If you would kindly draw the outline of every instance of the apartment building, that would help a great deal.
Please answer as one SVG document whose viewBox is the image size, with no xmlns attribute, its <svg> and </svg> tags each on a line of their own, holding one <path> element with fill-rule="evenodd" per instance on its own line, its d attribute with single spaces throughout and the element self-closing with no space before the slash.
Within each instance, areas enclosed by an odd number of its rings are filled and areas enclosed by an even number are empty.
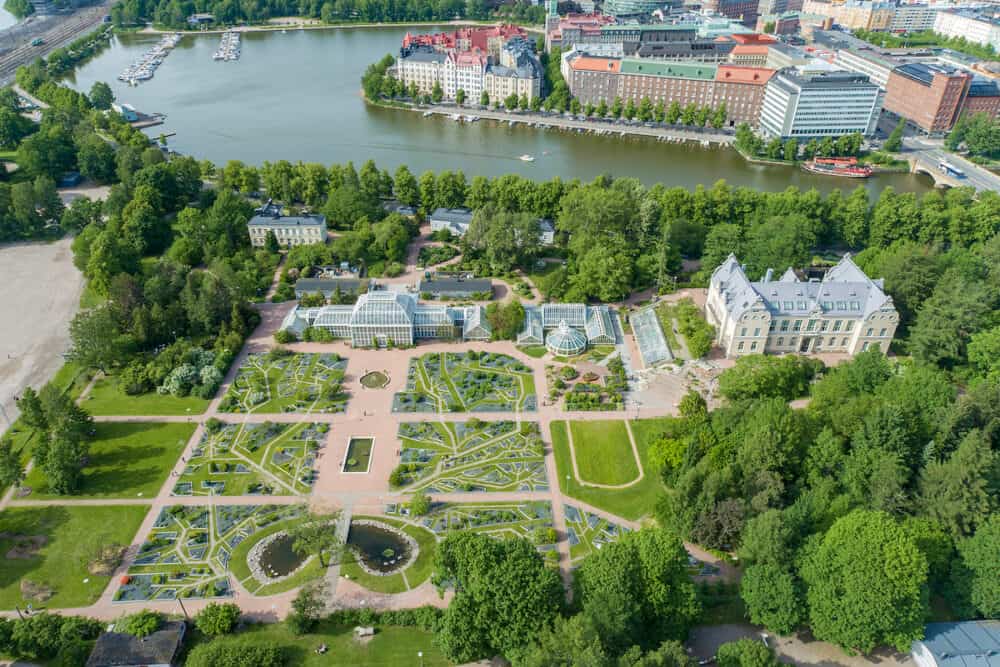
<svg viewBox="0 0 1000 667">
<path fill-rule="evenodd" d="M 645 59 L 596 57 L 573 52 L 564 62 L 567 66 L 565 78 L 573 95 L 583 103 L 599 104 L 602 100 L 608 103 L 619 97 L 626 103 L 630 100 L 638 105 L 646 97 L 654 103 L 662 102 L 666 107 L 676 101 L 681 107 L 691 104 L 716 108 L 725 102 L 730 127 L 745 121 L 757 125 L 768 81 L 775 71 L 766 68 L 724 64 L 717 65 L 691 62 L 663 62 Z"/>
<path fill-rule="evenodd" d="M 248 233 L 252 247 L 265 247 L 269 231 L 273 232 L 280 246 L 286 247 L 325 242 L 327 235 L 325 216 L 316 215 L 284 216 L 280 205 L 269 201 L 256 210 L 255 214 L 247 223 Z"/>
<path fill-rule="evenodd" d="M 703 9 L 726 17 L 740 21 L 743 25 L 750 26 L 756 25 L 756 21 L 759 14 L 758 5 L 758 0 L 704 0 L 702 4 Z"/>
<path fill-rule="evenodd" d="M 982 45 L 991 45 L 995 50 L 1000 51 L 1000 22 L 982 13 L 964 10 L 943 10 L 936 13 L 933 31 L 947 37 L 962 38 L 974 43 Z"/>
<path fill-rule="evenodd" d="M 893 32 L 919 32 L 933 29 L 937 15 L 943 8 L 926 4 L 908 4 L 900 3 L 895 8 L 894 14 L 890 22 L 889 30 Z"/>
<path fill-rule="evenodd" d="M 857 29 L 876 31 L 890 29 L 896 8 L 893 4 L 886 2 L 872 2 L 868 0 L 846 0 L 846 2 L 835 2 L 828 0 L 804 0 L 802 10 L 806 14 L 821 16 L 830 19 L 833 23 L 852 30 Z"/>
<path fill-rule="evenodd" d="M 947 66 L 923 63 L 907 63 L 892 70 L 888 78 L 884 104 L 885 109 L 907 120 L 928 134 L 942 134 L 950 130 L 959 115 L 972 79 L 972 74 Z"/>
<path fill-rule="evenodd" d="M 847 254 L 819 280 L 802 281 L 791 267 L 777 280 L 773 280 L 774 272 L 769 268 L 760 281 L 751 281 L 735 256 L 731 255 L 712 273 L 706 303 L 706 318 L 717 330 L 716 342 L 729 358 L 750 354 L 771 353 L 779 354 L 832 352 L 853 355 L 872 348 L 887 353 L 900 319 L 891 298 L 885 292 L 881 280 L 873 280 L 863 273 Z"/>
<path fill-rule="evenodd" d="M 851 134 L 858 132 L 868 136 L 873 133 L 882 107 L 882 95 L 878 86 L 865 75 L 852 72 L 835 71 L 808 72 L 801 70 L 787 69 L 777 72 L 768 82 L 761 113 L 759 126 L 762 133 L 770 137 L 807 139 Z"/>
<path fill-rule="evenodd" d="M 433 92 L 435 84 L 439 84 L 446 99 L 455 99 L 459 90 L 463 90 L 467 100 L 477 103 L 483 91 L 487 92 L 492 100 L 501 100 L 512 94 L 522 95 L 531 100 L 540 95 L 543 73 L 532 43 L 520 34 L 514 34 L 498 47 L 492 32 L 482 36 L 478 30 L 471 34 L 480 35 L 474 41 L 467 30 L 444 34 L 448 39 L 438 39 L 438 35 L 405 36 L 399 57 L 389 73 L 408 86 L 414 83 L 422 94 Z"/>
</svg>

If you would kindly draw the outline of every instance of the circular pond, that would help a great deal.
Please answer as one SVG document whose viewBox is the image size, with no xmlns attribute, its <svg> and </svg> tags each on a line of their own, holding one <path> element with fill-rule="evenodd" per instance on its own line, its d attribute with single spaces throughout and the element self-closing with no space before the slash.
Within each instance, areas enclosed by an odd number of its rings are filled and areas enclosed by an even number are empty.
<svg viewBox="0 0 1000 667">
<path fill-rule="evenodd" d="M 306 557 L 298 553 L 292 548 L 293 538 L 287 534 L 282 533 L 268 542 L 261 550 L 257 562 L 264 574 L 273 579 L 287 576 L 297 570 L 303 563 Z"/>
<path fill-rule="evenodd" d="M 380 371 L 369 371 L 360 378 L 360 381 L 363 387 L 371 389 L 378 389 L 383 388 L 389 383 L 389 378 L 387 373 Z"/>
<path fill-rule="evenodd" d="M 368 571 L 374 574 L 389 574 L 402 569 L 410 563 L 416 554 L 417 548 L 415 540 L 399 530 L 382 523 L 367 521 L 351 522 L 347 545 L 358 555 L 360 564 Z"/>
</svg>

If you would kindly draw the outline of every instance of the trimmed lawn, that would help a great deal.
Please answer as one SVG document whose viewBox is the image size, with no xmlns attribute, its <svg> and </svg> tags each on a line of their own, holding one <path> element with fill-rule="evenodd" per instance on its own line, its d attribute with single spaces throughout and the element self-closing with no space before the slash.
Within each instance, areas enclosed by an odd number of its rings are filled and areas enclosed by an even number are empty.
<svg viewBox="0 0 1000 667">
<path fill-rule="evenodd" d="M 401 573 L 396 573 L 385 576 L 375 576 L 364 571 L 356 561 L 357 557 L 352 552 L 345 552 L 341 566 L 341 575 L 365 588 L 374 592 L 386 594 L 393 594 L 405 592 L 407 588 Z"/>
<path fill-rule="evenodd" d="M 651 442 L 662 432 L 669 428 L 675 417 L 632 421 L 631 426 L 646 476 L 639 483 L 624 489 L 617 490 L 588 487 L 579 484 L 573 477 L 565 421 L 554 421 L 551 425 L 551 434 L 558 478 L 561 490 L 566 495 L 626 519 L 637 520 L 651 513 L 663 488 L 662 481 L 649 462 L 648 451 Z"/>
<path fill-rule="evenodd" d="M 605 421 L 575 421 L 570 423 L 577 465 L 582 481 L 601 484 L 616 485 L 626 484 L 636 479 L 640 473 L 628 436 L 624 421 L 619 420 Z"/>
<path fill-rule="evenodd" d="M 544 345 L 532 345 L 530 346 L 524 346 L 517 348 L 523 353 L 530 357 L 538 359 L 544 357 L 548 351 Z"/>
<path fill-rule="evenodd" d="M 107 498 L 155 497 L 161 488 L 195 429 L 195 424 L 179 423 L 121 423 L 99 422 L 95 424 L 96 436 L 90 444 L 89 462 L 83 471 L 79 493 L 73 497 Z M 40 468 L 34 468 L 23 484 L 34 489 L 27 499 L 36 500 L 62 497 L 49 492 L 45 477 Z"/>
<path fill-rule="evenodd" d="M 0 558 L 4 559 L 0 572 L 0 608 L 11 610 L 16 605 L 23 607 L 28 601 L 22 598 L 20 585 L 23 579 L 52 588 L 55 594 L 43 606 L 51 608 L 85 606 L 97 601 L 111 577 L 91 574 L 87 567 L 100 547 L 115 544 L 129 546 L 148 510 L 148 506 L 120 506 L 85 506 L 15 507 L 4 510 L 0 517 Z M 33 555 L 26 558 L 9 558 L 8 554 L 17 542 L 12 536 L 43 536 L 47 542 Z"/>
<path fill-rule="evenodd" d="M 210 401 L 193 396 L 177 397 L 168 394 L 162 395 L 154 391 L 144 394 L 132 396 L 127 395 L 119 389 L 115 378 L 104 376 L 97 380 L 89 395 L 80 405 L 92 414 L 100 416 L 109 415 L 147 416 L 199 415 L 205 412 Z"/>
<path fill-rule="evenodd" d="M 353 626 L 338 625 L 327 621 L 321 621 L 315 632 L 300 636 L 293 635 L 283 623 L 271 623 L 253 624 L 239 632 L 213 641 L 229 644 L 255 644 L 274 643 L 284 648 L 287 656 L 286 664 L 301 667 L 312 667 L 336 665 L 366 667 L 384 667 L 392 665 L 418 665 L 417 653 L 422 652 L 423 667 L 446 667 L 450 664 L 435 645 L 433 634 L 413 627 L 376 626 L 376 634 L 370 641 L 363 643 L 356 641 L 353 636 Z M 321 655 L 314 651 L 322 644 L 327 644 L 328 653 Z"/>
</svg>

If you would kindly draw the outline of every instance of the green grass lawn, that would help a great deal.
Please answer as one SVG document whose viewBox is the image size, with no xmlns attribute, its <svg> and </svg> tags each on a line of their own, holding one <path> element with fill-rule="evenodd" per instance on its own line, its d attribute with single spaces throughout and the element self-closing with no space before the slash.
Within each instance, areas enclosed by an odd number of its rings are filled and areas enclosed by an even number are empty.
<svg viewBox="0 0 1000 667">
<path fill-rule="evenodd" d="M 194 431 L 196 425 L 184 423 L 98 423 L 94 424 L 97 432 L 90 444 L 89 463 L 84 469 L 79 493 L 76 497 L 105 498 L 132 498 L 137 497 L 152 498 L 156 496 Z M 34 468 L 24 483 L 33 489 L 28 499 L 59 498 L 50 492 L 44 475 L 39 468 Z"/>
<path fill-rule="evenodd" d="M 344 471 L 351 473 L 368 473 L 374 441 L 372 438 L 351 438 L 347 452 L 347 459 L 345 465 Z"/>
<path fill-rule="evenodd" d="M 542 358 L 547 354 L 548 350 L 544 345 L 531 345 L 529 346 L 524 346 L 517 348 L 523 353 L 533 358 Z"/>
<path fill-rule="evenodd" d="M 164 416 L 175 415 L 199 415 L 205 412 L 210 401 L 193 396 L 177 397 L 168 394 L 164 395 L 154 392 L 132 396 L 127 395 L 119 389 L 116 378 L 104 376 L 97 380 L 89 395 L 81 404 L 87 411 L 94 415 Z"/>
<path fill-rule="evenodd" d="M 298 667 L 313 667 L 333 665 L 359 667 L 386 667 L 400 665 L 418 666 L 421 660 L 424 667 L 446 667 L 450 664 L 433 642 L 433 634 L 414 627 L 376 626 L 376 634 L 371 640 L 364 643 L 356 641 L 353 636 L 353 626 L 338 625 L 324 620 L 318 626 L 315 632 L 300 636 L 293 635 L 284 624 L 262 624 L 250 625 L 246 629 L 214 641 L 226 643 L 247 643 L 260 644 L 272 642 L 284 648 L 287 655 L 286 664 Z M 328 651 L 323 656 L 314 652 L 322 644 L 326 644 Z M 421 659 L 417 657 L 418 652 L 423 654 Z"/>
<path fill-rule="evenodd" d="M 614 485 L 626 484 L 636 479 L 640 473 L 630 443 L 624 421 L 618 420 L 580 421 L 569 422 L 576 456 L 576 462 L 582 481 L 594 483 Z"/>
<path fill-rule="evenodd" d="M 145 506 L 53 506 L 49 507 L 16 507 L 6 509 L 0 516 L 0 555 L 4 562 L 0 570 L 0 608 L 10 610 L 16 605 L 23 607 L 27 602 L 21 595 L 21 581 L 26 580 L 45 585 L 54 591 L 53 597 L 43 604 L 34 603 L 36 607 L 43 606 L 52 608 L 84 606 L 95 602 L 108 584 L 110 577 L 90 574 L 87 567 L 101 545 L 119 544 L 125 546 L 130 544 L 149 508 Z M 12 536 L 45 536 L 46 542 L 33 556 L 26 558 L 8 558 L 9 553 L 16 543 Z"/>
<path fill-rule="evenodd" d="M 631 421 L 631 426 L 646 475 L 641 482 L 624 489 L 616 490 L 587 487 L 580 484 L 573 477 L 565 421 L 554 421 L 551 425 L 551 434 L 560 488 L 564 494 L 626 519 L 637 520 L 651 513 L 663 487 L 662 481 L 649 462 L 648 451 L 650 443 L 676 419 L 670 418 Z"/>
</svg>

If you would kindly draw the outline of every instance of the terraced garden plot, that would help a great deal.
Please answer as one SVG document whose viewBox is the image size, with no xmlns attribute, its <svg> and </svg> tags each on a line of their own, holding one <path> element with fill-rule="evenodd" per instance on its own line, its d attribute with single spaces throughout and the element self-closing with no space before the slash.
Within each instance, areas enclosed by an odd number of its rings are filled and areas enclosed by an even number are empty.
<svg viewBox="0 0 1000 667">
<path fill-rule="evenodd" d="M 461 353 L 433 353 L 411 359 L 408 370 L 406 390 L 394 396 L 393 412 L 500 412 L 533 411 L 537 409 L 537 398 L 531 369 L 510 355 L 473 351 Z"/>
<path fill-rule="evenodd" d="M 128 572 L 127 583 L 123 583 L 115 594 L 115 601 L 169 600 L 176 598 L 223 598 L 232 596 L 232 578 L 238 569 L 249 577 L 249 569 L 244 562 L 238 567 L 230 562 L 234 551 L 249 540 L 256 541 L 273 531 L 267 530 L 279 522 L 289 522 L 303 515 L 304 509 L 297 505 L 220 505 L 216 506 L 171 506 L 162 510 Z"/>
<path fill-rule="evenodd" d="M 570 556 L 572 563 L 600 549 L 606 544 L 617 541 L 623 533 L 630 531 L 627 527 L 616 524 L 596 515 L 569 504 L 564 504 L 564 509 L 570 548 Z"/>
<path fill-rule="evenodd" d="M 172 496 L 299 495 L 309 493 L 317 475 L 315 464 L 317 452 L 326 440 L 328 427 L 324 424 L 305 423 L 289 424 L 260 423 L 224 424 L 213 432 L 206 432 L 186 463 L 185 470 L 174 486 Z"/>
<path fill-rule="evenodd" d="M 483 533 L 499 539 L 517 537 L 535 540 L 536 528 L 547 529 L 553 527 L 551 503 L 546 501 L 532 501 L 519 503 L 447 503 L 435 506 L 430 513 L 419 519 L 420 524 L 435 534 L 441 537 L 454 530 L 470 530 Z M 403 512 L 399 506 L 389 505 L 386 509 L 386 515 L 398 514 Z M 555 549 L 555 543 L 539 544 L 539 550 L 546 551 Z"/>
<path fill-rule="evenodd" d="M 248 355 L 219 407 L 221 412 L 268 414 L 273 413 L 330 413 L 343 412 L 346 408 L 348 397 L 341 387 L 348 361 L 336 354 L 291 353 L 277 354 L 273 351 L 266 353 Z"/>
<path fill-rule="evenodd" d="M 400 467 L 391 479 L 400 488 L 438 493 L 478 491 L 547 491 L 549 487 L 544 460 L 544 447 L 537 422 L 524 422 L 519 426 L 513 421 L 485 422 L 475 419 L 464 422 L 443 423 L 411 422 L 399 424 L 398 435 L 402 443 Z"/>
</svg>

